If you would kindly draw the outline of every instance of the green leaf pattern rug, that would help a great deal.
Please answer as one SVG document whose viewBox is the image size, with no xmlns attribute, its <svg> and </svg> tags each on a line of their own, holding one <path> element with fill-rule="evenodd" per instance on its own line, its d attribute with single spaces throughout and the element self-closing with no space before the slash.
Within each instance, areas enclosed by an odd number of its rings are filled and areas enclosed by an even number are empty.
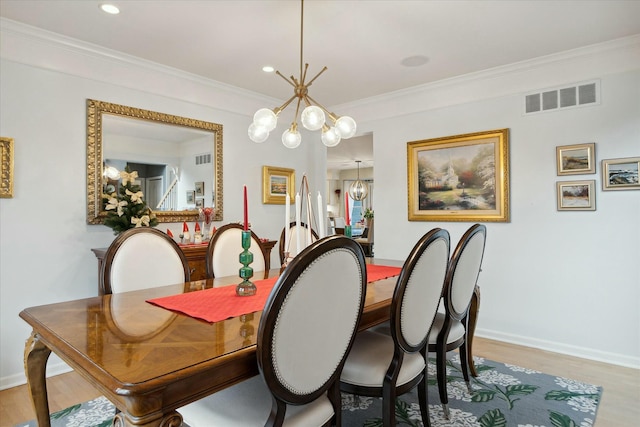
<svg viewBox="0 0 640 427">
<path fill-rule="evenodd" d="M 447 373 L 450 419 L 446 419 L 440 404 L 436 381 L 435 358 L 429 359 L 429 406 L 431 425 L 435 427 L 472 427 L 589 427 L 594 425 L 597 408 L 601 398 L 602 388 L 566 378 L 553 376 L 516 366 L 474 357 L 478 378 L 471 377 L 472 395 L 468 392 L 459 363 L 459 357 L 456 353 L 447 362 Z M 342 394 L 343 426 L 381 427 L 381 401 L 375 398 Z M 422 425 L 416 389 L 398 397 L 396 403 L 396 419 L 398 424 L 415 427 Z"/>
</svg>

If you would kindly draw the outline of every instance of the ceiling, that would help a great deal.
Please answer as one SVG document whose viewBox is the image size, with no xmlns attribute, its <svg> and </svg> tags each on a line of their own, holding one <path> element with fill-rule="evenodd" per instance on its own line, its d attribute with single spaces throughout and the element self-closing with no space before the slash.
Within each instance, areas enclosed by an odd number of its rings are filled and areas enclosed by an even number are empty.
<svg viewBox="0 0 640 427">
<path fill-rule="evenodd" d="M 505 0 L 440 1 L 376 0 L 307 0 L 304 4 L 303 61 L 309 64 L 307 81 L 327 65 L 328 69 L 310 86 L 310 96 L 339 115 L 338 105 L 407 88 L 640 33 L 640 1 L 590 0 L 585 1 Z M 294 93 L 292 87 L 277 75 L 263 72 L 260 68 L 269 64 L 286 76 L 300 75 L 300 2 L 291 0 L 162 0 L 113 0 L 122 13 L 108 16 L 98 6 L 106 1 L 82 0 L 1 0 L 0 16 L 178 69 L 285 101 Z M 352 153 L 346 144 L 340 144 L 341 156 L 372 158 L 372 153 Z"/>
</svg>

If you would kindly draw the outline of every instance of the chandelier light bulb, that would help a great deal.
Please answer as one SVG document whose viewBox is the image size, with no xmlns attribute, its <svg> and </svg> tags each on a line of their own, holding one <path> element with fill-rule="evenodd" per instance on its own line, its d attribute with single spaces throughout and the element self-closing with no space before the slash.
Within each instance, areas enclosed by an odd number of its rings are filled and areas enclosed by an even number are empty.
<svg viewBox="0 0 640 427">
<path fill-rule="evenodd" d="M 320 107 L 311 105 L 306 107 L 303 111 L 301 115 L 301 122 L 305 128 L 311 131 L 315 131 L 321 129 L 325 122 L 325 115 L 323 111 Z"/>
<path fill-rule="evenodd" d="M 282 142 L 285 147 L 292 149 L 297 148 L 300 144 L 302 139 L 300 133 L 293 127 L 285 131 L 282 136 Z"/>
<path fill-rule="evenodd" d="M 259 126 L 263 126 L 267 132 L 271 132 L 276 127 L 277 123 L 277 117 L 275 113 L 271 110 L 267 108 L 260 109 L 254 114 L 253 123 Z"/>
<path fill-rule="evenodd" d="M 265 141 L 268 137 L 269 133 L 265 127 L 258 125 L 254 122 L 249 126 L 248 131 L 248 135 L 251 140 L 256 143 L 261 143 Z"/>
<path fill-rule="evenodd" d="M 335 126 L 342 139 L 346 139 L 350 138 L 354 136 L 356 132 L 356 123 L 354 119 L 348 116 L 342 116 L 335 122 Z"/>
<path fill-rule="evenodd" d="M 324 145 L 328 147 L 334 147 L 338 145 L 341 141 L 341 137 L 335 127 L 328 128 L 326 131 L 322 132 L 321 139 Z"/>
</svg>

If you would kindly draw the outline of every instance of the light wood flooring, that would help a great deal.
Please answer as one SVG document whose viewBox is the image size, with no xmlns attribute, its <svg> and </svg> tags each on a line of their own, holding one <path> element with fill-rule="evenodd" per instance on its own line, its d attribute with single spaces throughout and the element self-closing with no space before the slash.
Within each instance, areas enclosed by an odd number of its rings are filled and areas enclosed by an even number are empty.
<svg viewBox="0 0 640 427">
<path fill-rule="evenodd" d="M 559 354 L 477 337 L 474 343 L 474 354 L 488 359 L 520 366 L 601 386 L 604 388 L 603 397 L 598 411 L 595 426 L 600 427 L 634 427 L 639 425 L 640 415 L 640 370 L 622 367 Z M 50 410 L 54 412 L 80 402 L 92 399 L 101 395 L 77 373 L 71 372 L 48 379 L 48 390 Z M 0 391 L 0 427 L 11 427 L 35 417 L 26 386 L 21 386 Z"/>
</svg>

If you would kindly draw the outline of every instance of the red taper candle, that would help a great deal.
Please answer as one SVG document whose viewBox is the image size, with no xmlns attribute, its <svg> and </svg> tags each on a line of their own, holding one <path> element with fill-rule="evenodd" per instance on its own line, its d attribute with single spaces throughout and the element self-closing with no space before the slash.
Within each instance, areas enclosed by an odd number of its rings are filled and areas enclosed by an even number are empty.
<svg viewBox="0 0 640 427">
<path fill-rule="evenodd" d="M 248 213 L 247 194 L 247 189 L 245 184 L 244 189 L 244 230 L 247 231 L 248 231 Z"/>
<path fill-rule="evenodd" d="M 346 221 L 346 225 L 350 225 L 349 203 L 349 197 L 348 193 L 346 194 L 345 195 L 345 208 L 346 212 L 345 213 Z"/>
</svg>

